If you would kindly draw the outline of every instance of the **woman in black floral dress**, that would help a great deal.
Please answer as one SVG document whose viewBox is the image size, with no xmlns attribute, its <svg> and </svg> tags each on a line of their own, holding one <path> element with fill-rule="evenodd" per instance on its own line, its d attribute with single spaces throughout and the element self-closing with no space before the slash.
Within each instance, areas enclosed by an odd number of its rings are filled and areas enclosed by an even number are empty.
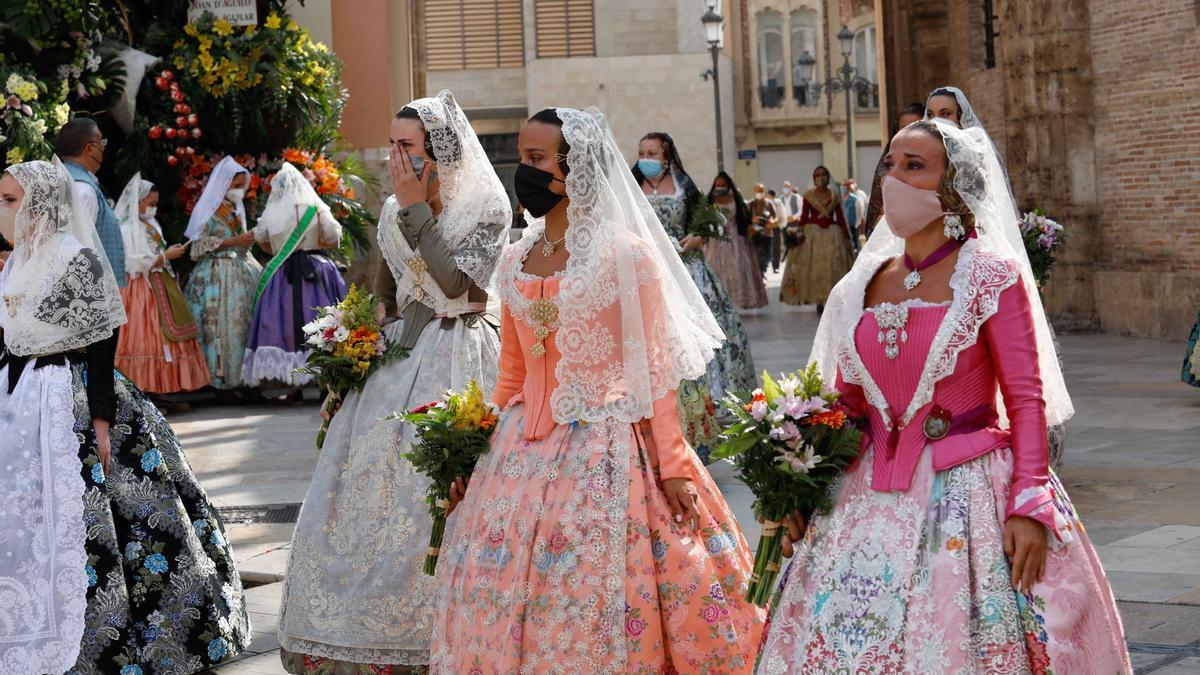
<svg viewBox="0 0 1200 675">
<path fill-rule="evenodd" d="M 93 228 L 76 216 L 69 177 L 57 161 L 16 164 L 0 177 L 0 229 L 16 248 L 0 275 L 0 331 L 0 460 L 10 468 L 0 476 L 0 545 L 0 581 L 12 603 L 0 609 L 0 664 L 10 672 L 142 675 L 194 673 L 230 659 L 249 643 L 250 629 L 242 589 L 222 523 L 193 474 L 169 424 L 135 386 L 113 369 L 115 331 L 126 320 L 113 277 Z"/>
</svg>

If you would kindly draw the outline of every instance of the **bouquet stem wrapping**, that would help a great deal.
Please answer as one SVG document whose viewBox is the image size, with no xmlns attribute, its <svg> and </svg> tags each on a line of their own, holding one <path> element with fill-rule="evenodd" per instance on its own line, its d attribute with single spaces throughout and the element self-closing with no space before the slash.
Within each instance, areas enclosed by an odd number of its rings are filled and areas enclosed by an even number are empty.
<svg viewBox="0 0 1200 675">
<path fill-rule="evenodd" d="M 316 446 L 318 450 L 323 449 L 323 445 L 330 425 L 333 417 L 337 410 L 340 402 L 340 396 L 335 392 L 330 390 L 323 407 L 323 419 L 316 438 Z"/>
<path fill-rule="evenodd" d="M 432 510 L 433 520 L 428 549 L 424 564 L 423 570 L 426 575 L 435 576 L 441 548 L 443 541 L 449 506 L 448 495 L 439 495 Z"/>
</svg>

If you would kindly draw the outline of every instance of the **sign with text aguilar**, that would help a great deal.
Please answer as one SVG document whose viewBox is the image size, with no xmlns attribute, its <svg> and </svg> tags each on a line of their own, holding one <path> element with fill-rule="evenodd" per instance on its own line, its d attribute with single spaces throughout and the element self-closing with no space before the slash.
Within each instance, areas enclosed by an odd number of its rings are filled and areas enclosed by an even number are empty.
<svg viewBox="0 0 1200 675">
<path fill-rule="evenodd" d="M 256 0 L 191 0 L 188 12 L 188 22 L 195 22 L 207 11 L 212 13 L 217 19 L 223 19 L 234 26 L 243 26 L 256 25 L 258 21 Z"/>
</svg>

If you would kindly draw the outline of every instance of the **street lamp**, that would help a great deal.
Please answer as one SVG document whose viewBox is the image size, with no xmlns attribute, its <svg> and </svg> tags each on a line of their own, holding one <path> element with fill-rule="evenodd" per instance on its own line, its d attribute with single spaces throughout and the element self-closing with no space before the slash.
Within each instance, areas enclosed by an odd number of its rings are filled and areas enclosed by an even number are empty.
<svg viewBox="0 0 1200 675">
<path fill-rule="evenodd" d="M 723 38 L 723 17 L 717 12 L 721 0 L 704 0 L 706 10 L 701 19 L 704 29 L 706 41 L 709 45 L 712 58 L 712 67 L 711 71 L 714 89 L 714 98 L 716 133 L 717 168 L 719 173 L 724 171 L 724 160 L 720 92 L 718 74 L 719 53 Z"/>
<path fill-rule="evenodd" d="M 874 93 L 877 89 L 877 85 L 858 75 L 857 70 L 850 65 L 849 58 L 853 49 L 854 33 L 844 25 L 836 36 L 843 61 L 839 74 L 831 77 L 829 81 L 823 83 L 815 80 L 815 70 L 816 60 L 807 50 L 798 58 L 796 71 L 802 86 L 807 88 L 816 96 L 823 90 L 832 93 L 844 92 L 846 109 L 847 177 L 852 177 L 854 173 L 853 110 L 851 95 L 852 90 L 859 93 Z"/>
</svg>

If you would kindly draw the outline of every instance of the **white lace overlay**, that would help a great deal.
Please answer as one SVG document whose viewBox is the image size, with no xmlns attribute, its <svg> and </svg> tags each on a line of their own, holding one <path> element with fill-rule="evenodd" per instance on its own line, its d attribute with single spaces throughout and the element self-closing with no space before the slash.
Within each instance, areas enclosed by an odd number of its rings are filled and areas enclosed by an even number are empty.
<svg viewBox="0 0 1200 675">
<path fill-rule="evenodd" d="M 16 215 L 16 245 L 3 271 L 3 306 L 0 310 L 0 323 L 8 350 L 16 355 L 52 354 L 76 349 L 109 337 L 127 319 L 118 287 L 94 224 L 85 223 L 74 203 L 73 180 L 56 158 L 54 162 L 36 161 L 13 165 L 6 170 L 18 181 L 25 193 Z"/>
<path fill-rule="evenodd" d="M 949 308 L 932 342 L 928 356 L 912 398 L 900 421 L 901 427 L 909 424 L 920 409 L 932 401 L 937 383 L 954 372 L 959 353 L 975 344 L 982 325 L 997 311 L 1001 293 L 1017 282 L 1016 263 L 979 248 L 978 242 L 968 241 L 961 250 L 950 283 L 954 296 Z M 853 270 L 831 296 L 841 308 L 852 308 L 857 304 L 858 312 L 847 312 L 851 319 L 844 331 L 838 352 L 838 364 L 845 382 L 862 386 L 868 402 L 879 410 L 890 431 L 893 419 L 883 393 L 865 366 L 857 349 L 855 337 L 857 325 L 864 311 L 862 307 L 866 286 L 874 276 L 877 266 L 864 265 Z M 1003 411 L 1003 402 L 997 394 L 998 409 Z"/>
<path fill-rule="evenodd" d="M 457 316 L 467 313 L 470 303 L 468 292 L 454 298 L 448 298 L 429 272 L 427 264 L 418 251 L 413 250 L 401 232 L 398 220 L 399 207 L 394 197 L 390 197 L 385 203 L 381 214 L 377 238 L 380 249 L 396 283 L 396 297 L 397 307 L 403 308 L 411 301 L 416 301 L 432 309 L 437 313 L 449 316 Z"/>
<path fill-rule="evenodd" d="M 80 445 L 73 431 L 74 417 L 70 370 L 64 366 L 47 366 L 37 370 L 30 360 L 12 396 L 7 391 L 8 367 L 0 368 L 0 434 L 0 450 L 0 542 L 0 673 L 63 673 L 75 665 L 83 636 L 87 586 L 82 468 L 78 454 Z"/>
<path fill-rule="evenodd" d="M 556 367 L 557 386 L 550 401 L 556 422 L 619 420 L 630 423 L 652 416 L 654 403 L 683 382 L 701 377 L 725 337 L 641 189 L 631 175 L 604 116 L 595 108 L 582 111 L 560 108 L 556 111 L 563 124 L 562 132 L 568 145 L 566 189 L 569 200 L 565 245 L 570 254 L 557 298 L 559 327 L 555 341 L 562 355 Z M 531 220 L 520 242 L 506 251 L 497 270 L 501 296 L 517 317 L 523 317 L 528 302 L 513 285 L 525 255 L 545 230 L 542 220 Z"/>
<path fill-rule="evenodd" d="M 408 358 L 391 362 L 372 375 L 361 392 L 350 394 L 333 420 L 294 534 L 279 623 L 279 641 L 288 651 L 359 663 L 419 665 L 427 662 L 437 584 L 421 571 L 432 525 L 425 499 L 428 482 L 400 457 L 415 439 L 410 426 L 384 417 L 437 399 L 448 389 L 462 389 L 474 378 L 483 391 L 491 391 L 496 382 L 499 345 L 494 331 L 482 322 L 456 321 L 452 329 L 443 329 L 440 322 L 431 322 L 423 330 Z M 390 340 L 400 339 L 402 321 L 384 328 Z"/>
</svg>

